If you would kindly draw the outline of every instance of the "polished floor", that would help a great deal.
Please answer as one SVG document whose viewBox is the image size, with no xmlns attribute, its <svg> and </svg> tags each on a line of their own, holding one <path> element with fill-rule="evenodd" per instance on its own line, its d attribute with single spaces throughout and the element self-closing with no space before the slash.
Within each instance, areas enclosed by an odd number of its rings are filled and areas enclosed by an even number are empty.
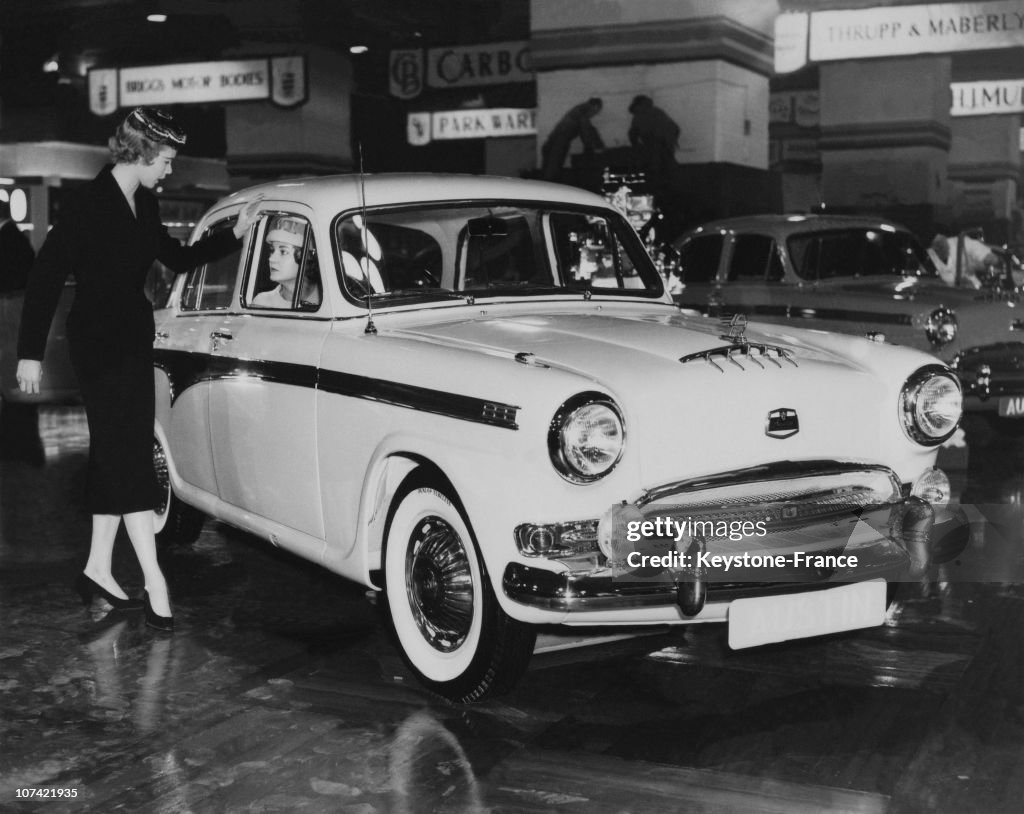
<svg viewBox="0 0 1024 814">
<path fill-rule="evenodd" d="M 1024 490 L 1024 438 L 994 435 L 985 425 L 970 426 L 966 444 L 941 453 L 973 522 L 971 543 L 917 585 L 907 586 L 884 628 L 732 653 L 718 628 L 677 629 L 572 647 L 575 637 L 546 634 L 523 683 L 509 696 L 471 706 L 452 706 L 426 693 L 409 675 L 363 590 L 212 521 L 196 545 L 163 551 L 179 629 L 171 636 L 147 629 L 139 613 L 90 617 L 70 587 L 84 559 L 89 521 L 80 504 L 88 435 L 80 408 L 8 409 L 0 415 L 0 811 L 93 812 L 669 812 L 1019 812 L 1024 795 L 1024 554 L 1020 495 Z M 116 572 L 127 589 L 141 587 L 127 540 L 119 542 Z"/>
</svg>

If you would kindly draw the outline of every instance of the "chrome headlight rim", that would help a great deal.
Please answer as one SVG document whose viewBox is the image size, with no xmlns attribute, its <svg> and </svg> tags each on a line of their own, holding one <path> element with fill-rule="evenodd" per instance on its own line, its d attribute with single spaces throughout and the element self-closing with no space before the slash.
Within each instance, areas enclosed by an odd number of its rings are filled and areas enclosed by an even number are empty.
<svg viewBox="0 0 1024 814">
<path fill-rule="evenodd" d="M 552 464 L 560 476 L 571 483 L 579 485 L 594 483 L 604 478 L 616 468 L 621 459 L 625 449 L 626 439 L 625 423 L 620 409 L 613 399 L 604 393 L 591 391 L 578 394 L 566 400 L 555 413 L 550 423 L 548 435 L 548 450 Z M 563 432 L 573 415 L 579 410 L 594 405 L 598 405 L 608 408 L 614 415 L 619 425 L 621 441 L 618 452 L 614 460 L 609 466 L 599 473 L 589 473 L 581 472 L 572 465 L 563 448 Z"/>
<path fill-rule="evenodd" d="M 904 431 L 909 438 L 920 445 L 930 447 L 941 445 L 953 435 L 962 420 L 962 387 L 957 376 L 945 365 L 935 364 L 924 366 L 911 375 L 902 387 L 900 395 L 900 415 Z M 916 417 L 919 398 L 925 384 L 936 378 L 944 378 L 950 381 L 961 395 L 961 414 L 945 433 L 935 436 L 926 433 L 919 425 Z"/>
<path fill-rule="evenodd" d="M 938 348 L 943 347 L 956 339 L 958 332 L 958 320 L 954 311 L 946 306 L 940 306 L 931 312 L 928 316 L 925 326 L 926 337 L 933 347 Z M 948 338 L 943 338 L 940 334 L 940 329 L 944 325 L 952 325 L 952 335 Z"/>
</svg>

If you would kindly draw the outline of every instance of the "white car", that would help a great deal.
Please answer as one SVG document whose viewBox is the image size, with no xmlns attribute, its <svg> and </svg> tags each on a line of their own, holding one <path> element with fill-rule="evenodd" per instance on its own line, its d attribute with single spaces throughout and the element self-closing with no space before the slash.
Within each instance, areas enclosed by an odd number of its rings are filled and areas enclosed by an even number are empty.
<svg viewBox="0 0 1024 814">
<path fill-rule="evenodd" d="M 266 184 L 235 193 L 213 207 L 196 228 L 195 237 L 230 227 L 244 203 L 262 192 L 264 214 L 238 254 L 180 277 L 165 309 L 157 311 L 155 460 L 168 492 L 157 518 L 161 539 L 195 538 L 206 513 L 384 594 L 398 645 L 420 681 L 449 700 L 470 701 L 511 688 L 527 667 L 538 625 L 620 625 L 723 622 L 735 648 L 881 624 L 893 583 L 926 567 L 931 526 L 943 519 L 949 481 L 934 467 L 937 446 L 954 432 L 960 417 L 960 385 L 947 368 L 926 354 L 850 336 L 685 316 L 673 302 L 625 217 L 595 194 L 541 182 L 486 177 L 413 175 L 318 178 Z"/>
</svg>

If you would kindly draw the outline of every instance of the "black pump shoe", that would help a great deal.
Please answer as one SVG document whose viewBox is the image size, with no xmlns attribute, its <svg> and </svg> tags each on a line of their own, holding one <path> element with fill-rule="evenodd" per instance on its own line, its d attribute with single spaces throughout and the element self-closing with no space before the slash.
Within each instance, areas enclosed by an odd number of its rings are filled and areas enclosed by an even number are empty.
<svg viewBox="0 0 1024 814">
<path fill-rule="evenodd" d="M 174 621 L 173 616 L 164 616 L 157 614 L 153 609 L 149 597 L 148 592 L 144 592 L 144 600 L 145 620 L 147 625 L 157 630 L 168 632 L 173 632 L 174 628 Z"/>
<path fill-rule="evenodd" d="M 84 604 L 88 606 L 97 598 L 101 598 L 117 610 L 139 610 L 143 608 L 143 602 L 138 599 L 117 597 L 89 577 L 84 573 L 80 573 L 76 580 L 75 587 Z"/>
</svg>

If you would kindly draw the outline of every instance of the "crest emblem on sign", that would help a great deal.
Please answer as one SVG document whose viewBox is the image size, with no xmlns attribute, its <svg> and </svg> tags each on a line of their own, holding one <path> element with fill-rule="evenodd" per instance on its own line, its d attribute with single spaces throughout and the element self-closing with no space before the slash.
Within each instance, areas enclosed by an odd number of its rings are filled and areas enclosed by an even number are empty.
<svg viewBox="0 0 1024 814">
<path fill-rule="evenodd" d="M 278 106 L 287 108 L 298 106 L 307 100 L 306 64 L 304 56 L 297 55 L 270 59 L 271 67 L 271 101 Z"/>
<path fill-rule="evenodd" d="M 409 50 L 394 50 L 390 52 L 389 65 L 389 91 L 392 96 L 402 99 L 411 99 L 416 97 L 422 92 L 424 85 L 424 54 L 422 49 L 411 49 Z"/>
<path fill-rule="evenodd" d="M 102 116 L 111 114 L 118 109 L 118 69 L 89 69 L 88 74 L 89 107 L 92 113 Z"/>
</svg>

